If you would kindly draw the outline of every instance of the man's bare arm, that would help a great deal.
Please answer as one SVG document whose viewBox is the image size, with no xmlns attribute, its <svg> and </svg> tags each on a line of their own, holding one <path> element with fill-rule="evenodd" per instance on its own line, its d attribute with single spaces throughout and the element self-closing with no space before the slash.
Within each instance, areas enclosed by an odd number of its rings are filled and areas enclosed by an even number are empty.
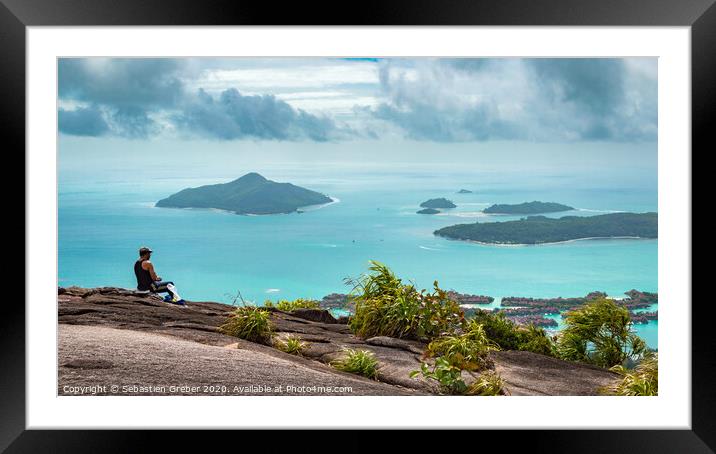
<svg viewBox="0 0 716 454">
<path fill-rule="evenodd" d="M 160 281 L 161 279 L 156 273 L 152 263 L 148 260 L 146 260 L 142 263 L 142 267 L 146 270 L 149 271 L 150 275 L 154 281 Z"/>
</svg>

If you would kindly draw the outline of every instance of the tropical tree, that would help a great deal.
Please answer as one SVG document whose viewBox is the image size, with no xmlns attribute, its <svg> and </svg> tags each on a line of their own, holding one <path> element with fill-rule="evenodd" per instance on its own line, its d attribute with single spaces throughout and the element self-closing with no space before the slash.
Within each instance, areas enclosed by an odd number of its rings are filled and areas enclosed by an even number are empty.
<svg viewBox="0 0 716 454">
<path fill-rule="evenodd" d="M 606 298 L 599 298 L 588 303 L 578 309 L 566 313 L 564 317 L 566 326 L 559 336 L 557 343 L 558 354 L 562 359 L 583 362 L 607 368 L 622 364 L 628 359 L 637 359 L 643 355 L 646 350 L 646 345 L 644 341 L 632 332 L 632 323 L 627 309 L 616 304 L 614 300 Z"/>
</svg>

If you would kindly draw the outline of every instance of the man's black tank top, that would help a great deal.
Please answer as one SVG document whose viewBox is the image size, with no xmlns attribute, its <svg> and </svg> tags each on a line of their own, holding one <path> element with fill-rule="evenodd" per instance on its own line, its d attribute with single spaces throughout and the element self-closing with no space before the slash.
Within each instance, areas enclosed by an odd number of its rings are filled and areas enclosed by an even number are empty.
<svg viewBox="0 0 716 454">
<path fill-rule="evenodd" d="M 135 274 L 137 281 L 137 290 L 150 290 L 150 287 L 153 282 L 151 275 L 148 271 L 142 268 L 142 264 L 144 260 L 140 259 L 135 262 L 134 269 Z"/>
</svg>

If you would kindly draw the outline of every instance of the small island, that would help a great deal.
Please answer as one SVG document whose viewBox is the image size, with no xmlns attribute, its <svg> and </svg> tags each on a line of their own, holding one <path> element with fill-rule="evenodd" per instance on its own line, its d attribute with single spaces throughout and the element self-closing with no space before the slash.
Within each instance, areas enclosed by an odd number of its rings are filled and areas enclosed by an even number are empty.
<svg viewBox="0 0 716 454">
<path fill-rule="evenodd" d="M 613 213 L 588 217 L 568 216 L 557 219 L 540 216 L 533 216 L 513 221 L 484 223 L 460 224 L 446 227 L 435 231 L 435 235 L 451 239 L 471 241 L 490 244 L 534 244 L 551 243 L 582 239 L 621 238 L 658 238 L 658 217 L 657 213 Z"/>
<path fill-rule="evenodd" d="M 447 208 L 454 208 L 457 206 L 453 202 L 445 198 L 437 198 L 433 199 L 430 199 L 420 204 L 420 207 L 437 209 L 440 208 L 446 209 Z"/>
<path fill-rule="evenodd" d="M 484 213 L 493 214 L 529 214 L 550 213 L 575 210 L 574 208 L 566 205 L 552 202 L 546 202 L 535 201 L 518 204 L 495 204 L 483 210 Z"/>
<path fill-rule="evenodd" d="M 437 214 L 441 211 L 433 208 L 426 208 L 415 212 L 418 214 Z"/>
<path fill-rule="evenodd" d="M 187 188 L 157 202 L 155 206 L 160 207 L 185 208 L 209 208 L 225 210 L 244 215 L 254 215 L 277 214 L 295 212 L 301 207 L 331 203 L 332 199 L 323 194 L 288 183 L 280 183 L 269 180 L 258 174 L 252 172 L 228 183 L 209 185 L 193 188 Z"/>
<path fill-rule="evenodd" d="M 456 193 L 461 194 L 467 194 L 472 193 L 474 192 L 469 190 L 463 189 L 461 189 Z"/>
</svg>

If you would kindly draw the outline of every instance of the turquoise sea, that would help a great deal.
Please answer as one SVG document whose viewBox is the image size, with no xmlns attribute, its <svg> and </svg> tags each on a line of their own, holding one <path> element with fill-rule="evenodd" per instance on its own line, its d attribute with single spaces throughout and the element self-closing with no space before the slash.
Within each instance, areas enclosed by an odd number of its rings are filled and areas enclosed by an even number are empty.
<svg viewBox="0 0 716 454">
<path fill-rule="evenodd" d="M 628 289 L 657 292 L 657 240 L 589 240 L 539 246 L 491 246 L 441 239 L 431 233 L 438 228 L 456 223 L 505 221 L 516 217 L 483 214 L 479 211 L 494 203 L 516 203 L 535 200 L 562 202 L 579 210 L 555 215 L 592 215 L 615 211 L 657 211 L 657 196 L 654 180 L 618 177 L 520 172 L 501 173 L 415 166 L 370 166 L 358 169 L 345 165 L 287 165 L 267 167 L 236 166 L 200 176 L 168 167 L 134 172 L 103 170 L 60 172 L 58 189 L 59 285 L 135 287 L 132 269 L 140 244 L 154 248 L 153 261 L 161 278 L 174 281 L 185 299 L 229 302 L 240 292 L 244 299 L 258 302 L 296 297 L 320 298 L 329 293 L 350 291 L 343 279 L 357 276 L 366 271 L 370 259 L 388 264 L 400 277 L 428 289 L 436 279 L 442 288 L 489 296 L 574 297 L 598 290 L 620 298 Z M 154 202 L 184 188 L 232 180 L 252 170 L 276 181 L 288 181 L 334 197 L 335 203 L 288 215 L 243 216 L 212 210 L 154 208 Z M 415 214 L 421 201 L 446 196 L 459 206 L 436 216 Z M 657 321 L 636 328 L 652 347 L 657 347 Z M 475 192 L 470 194 L 456 194 L 461 187 Z"/>
</svg>

